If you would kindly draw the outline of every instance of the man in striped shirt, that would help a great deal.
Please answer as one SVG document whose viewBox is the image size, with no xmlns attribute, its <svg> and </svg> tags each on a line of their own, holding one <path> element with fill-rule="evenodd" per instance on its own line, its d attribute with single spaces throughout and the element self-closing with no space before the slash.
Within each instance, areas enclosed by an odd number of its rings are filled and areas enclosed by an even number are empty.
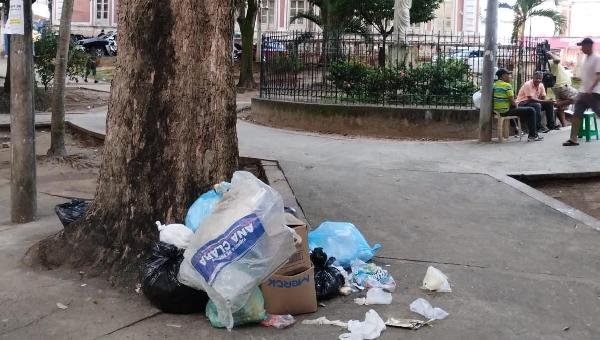
<svg viewBox="0 0 600 340">
<path fill-rule="evenodd" d="M 511 84 L 510 84 L 512 73 L 504 68 L 500 68 L 496 73 L 498 80 L 494 81 L 493 92 L 493 111 L 503 116 L 519 116 L 522 121 L 527 125 L 529 135 L 528 137 L 528 141 L 539 141 L 544 139 L 538 135 L 536 127 L 536 112 L 534 108 L 530 107 L 517 107 L 514 98 L 514 92 Z"/>
</svg>

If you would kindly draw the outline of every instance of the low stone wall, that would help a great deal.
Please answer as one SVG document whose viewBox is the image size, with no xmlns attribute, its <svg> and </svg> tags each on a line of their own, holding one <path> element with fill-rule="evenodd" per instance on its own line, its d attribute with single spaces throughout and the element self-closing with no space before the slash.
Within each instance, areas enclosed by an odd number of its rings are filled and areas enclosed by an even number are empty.
<svg viewBox="0 0 600 340">
<path fill-rule="evenodd" d="M 253 98 L 251 108 L 251 119 L 259 123 L 277 127 L 290 128 L 317 132 L 392 138 L 458 139 L 470 139 L 477 138 L 479 119 L 479 112 L 473 109 L 428 108 L 416 107 L 386 107 L 374 105 L 349 105 L 295 102 L 257 98 Z"/>
</svg>

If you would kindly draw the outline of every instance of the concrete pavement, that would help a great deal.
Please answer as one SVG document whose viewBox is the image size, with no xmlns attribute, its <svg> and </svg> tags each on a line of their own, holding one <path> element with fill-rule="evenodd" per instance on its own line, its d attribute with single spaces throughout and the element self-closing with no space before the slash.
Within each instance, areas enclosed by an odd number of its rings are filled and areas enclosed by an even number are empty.
<svg viewBox="0 0 600 340">
<path fill-rule="evenodd" d="M 593 141 L 574 148 L 561 147 L 560 143 L 567 138 L 568 129 L 549 133 L 543 142 L 530 143 L 513 140 L 504 144 L 480 144 L 473 141 L 441 143 L 353 138 L 320 135 L 275 129 L 238 121 L 240 155 L 279 160 L 310 223 L 315 227 L 325 219 L 350 221 L 356 224 L 371 242 L 379 242 L 384 246 L 375 261 L 387 266 L 399 284 L 390 306 L 356 306 L 350 297 L 341 297 L 327 302 L 317 313 L 299 318 L 363 319 L 366 311 L 372 307 L 383 317 L 414 317 L 407 305 L 420 296 L 449 311 L 450 316 L 433 327 L 412 331 L 387 328 L 382 339 L 600 339 L 600 252 L 600 235 L 597 231 L 497 179 L 501 174 L 600 171 L 600 142 Z M 58 221 L 51 211 L 53 201 L 42 207 L 42 221 L 24 226 L 1 225 L 0 231 L 0 305 L 10 307 L 0 309 L 0 338 L 102 338 L 121 339 L 156 338 L 228 338 L 333 339 L 343 332 L 338 327 L 297 325 L 281 331 L 257 327 L 235 329 L 232 333 L 213 329 L 203 317 L 160 314 L 130 288 L 122 292 L 107 288 L 104 282 L 79 278 L 78 274 L 64 270 L 39 271 L 28 268 L 18 262 L 28 244 L 58 229 Z M 429 263 L 435 265 L 450 277 L 454 292 L 447 294 L 426 294 L 418 288 Z M 99 113 L 89 118 L 100 130 L 105 119 Z M 70 309 L 57 311 L 56 302 L 68 303 Z"/>
</svg>

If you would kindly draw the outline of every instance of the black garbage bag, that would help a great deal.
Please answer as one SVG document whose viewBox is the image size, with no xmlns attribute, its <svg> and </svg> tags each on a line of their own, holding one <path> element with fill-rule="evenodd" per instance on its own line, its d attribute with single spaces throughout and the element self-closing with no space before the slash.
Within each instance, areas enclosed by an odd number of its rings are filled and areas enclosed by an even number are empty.
<svg viewBox="0 0 600 340">
<path fill-rule="evenodd" d="M 55 212 L 65 228 L 69 226 L 69 225 L 82 217 L 85 213 L 88 207 L 89 203 L 85 201 L 77 199 L 74 199 L 69 202 L 61 204 L 55 206 Z"/>
<path fill-rule="evenodd" d="M 337 296 L 339 293 L 340 288 L 344 286 L 345 282 L 344 276 L 340 272 L 338 269 L 332 266 L 336 259 L 332 257 L 328 259 L 327 255 L 322 248 L 316 248 L 311 252 L 310 257 L 315 269 L 315 285 L 317 298 L 318 300 L 327 299 Z"/>
<path fill-rule="evenodd" d="M 144 294 L 154 306 L 167 313 L 179 314 L 202 313 L 205 311 L 208 298 L 206 293 L 181 284 L 177 279 L 180 265 L 183 260 L 183 249 L 178 249 L 176 246 L 162 242 L 157 242 L 152 248 L 152 253 L 150 257 L 143 262 L 141 268 L 142 290 Z"/>
</svg>

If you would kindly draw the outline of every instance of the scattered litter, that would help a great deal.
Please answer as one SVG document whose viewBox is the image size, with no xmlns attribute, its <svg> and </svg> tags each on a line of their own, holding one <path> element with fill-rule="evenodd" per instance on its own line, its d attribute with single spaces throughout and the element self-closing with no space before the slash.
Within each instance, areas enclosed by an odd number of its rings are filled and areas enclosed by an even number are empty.
<svg viewBox="0 0 600 340">
<path fill-rule="evenodd" d="M 238 171 L 233 174 L 230 190 L 223 194 L 223 199 L 218 202 L 214 210 L 202 223 L 202 232 L 196 232 L 184 254 L 184 260 L 179 268 L 178 280 L 188 286 L 206 291 L 218 311 L 218 321 L 230 330 L 234 326 L 233 312 L 243 307 L 249 299 L 254 287 L 257 287 L 278 268 L 285 263 L 295 251 L 291 229 L 284 224 L 283 201 L 279 193 L 269 186 L 262 182 L 249 172 Z"/>
<path fill-rule="evenodd" d="M 566 326 L 568 327 L 564 327 L 563 330 L 563 331 L 567 331 L 570 330 L 570 326 Z"/>
<path fill-rule="evenodd" d="M 179 324 L 166 324 L 167 327 L 180 328 L 183 326 Z"/>
<path fill-rule="evenodd" d="M 321 307 L 326 307 L 326 304 L 322 303 L 324 302 L 319 302 L 318 306 L 319 305 Z"/>
<path fill-rule="evenodd" d="M 273 327 L 279 329 L 283 329 L 288 327 L 292 325 L 296 322 L 295 318 L 291 315 L 275 315 L 269 314 L 266 319 L 261 322 L 261 325 L 267 327 Z"/>
<path fill-rule="evenodd" d="M 68 306 L 65 305 L 59 302 L 57 303 L 56 304 L 56 305 L 58 308 L 63 310 L 68 309 Z"/>
<path fill-rule="evenodd" d="M 441 320 L 445 318 L 449 315 L 447 312 L 440 308 L 436 307 L 435 308 L 426 300 L 422 298 L 418 298 L 410 304 L 410 310 L 425 317 L 428 320 Z"/>
<path fill-rule="evenodd" d="M 341 287 L 339 291 L 340 295 L 347 296 L 353 293 L 353 292 L 352 288 L 348 286 L 343 286 L 345 287 Z"/>
<path fill-rule="evenodd" d="M 352 261 L 352 275 L 354 281 L 357 285 L 366 289 L 375 288 L 380 288 L 390 292 L 394 291 L 396 287 L 396 283 L 395 281 L 388 271 L 380 267 L 373 263 L 366 263 L 360 260 Z"/>
<path fill-rule="evenodd" d="M 87 284 L 83 283 L 85 284 L 82 284 L 79 286 L 83 287 L 87 286 Z"/>
<path fill-rule="evenodd" d="M 426 273 L 425 277 L 424 277 L 421 289 L 424 289 L 432 291 L 443 292 L 452 292 L 450 285 L 448 281 L 448 277 L 438 269 L 432 266 L 429 266 Z"/>
<path fill-rule="evenodd" d="M 382 331 L 386 329 L 385 324 L 377 312 L 371 309 L 365 315 L 365 321 L 352 320 L 348 321 L 348 329 L 351 333 L 345 333 L 339 336 L 339 340 L 350 339 L 375 339 L 380 336 Z"/>
<path fill-rule="evenodd" d="M 55 212 L 61 222 L 65 228 L 80 218 L 84 215 L 87 209 L 89 204 L 82 200 L 75 199 L 69 202 L 61 204 L 55 206 Z"/>
<path fill-rule="evenodd" d="M 141 276 L 142 282 L 135 291 L 139 292 L 140 288 L 151 303 L 162 311 L 168 313 L 183 314 L 203 312 L 205 308 L 208 298 L 206 293 L 181 284 L 177 279 L 179 268 L 183 258 L 183 250 L 173 245 L 162 242 L 157 242 L 152 248 L 151 256 L 143 262 L 141 268 Z"/>
<path fill-rule="evenodd" d="M 162 242 L 173 245 L 180 249 L 185 249 L 187 248 L 194 233 L 189 228 L 182 224 L 174 224 L 164 225 L 159 221 L 155 222 L 159 231 L 159 240 Z"/>
<path fill-rule="evenodd" d="M 141 292 L 142 285 L 139 283 L 136 284 L 135 292 L 138 294 L 142 293 Z"/>
<path fill-rule="evenodd" d="M 370 260 L 381 247 L 380 243 L 370 247 L 367 241 L 357 228 L 353 224 L 344 222 L 331 222 L 327 221 L 322 223 L 318 228 L 308 234 L 309 248 L 314 249 L 320 247 L 330 256 L 336 258 L 336 264 L 349 269 L 353 260 L 359 259 L 366 262 Z"/>
<path fill-rule="evenodd" d="M 416 330 L 428 324 L 433 320 L 431 320 L 428 322 L 416 319 L 403 319 L 387 318 L 389 319 L 385 322 L 386 326 Z"/>
<path fill-rule="evenodd" d="M 385 267 L 390 267 L 392 265 L 386 264 Z"/>
<path fill-rule="evenodd" d="M 231 186 L 228 182 L 223 182 L 216 185 L 210 190 L 201 195 L 189 208 L 185 220 L 185 224 L 191 231 L 195 232 L 202 223 L 212 212 L 217 204 L 223 196 L 223 193 L 229 190 Z"/>
<path fill-rule="evenodd" d="M 391 304 L 393 298 L 391 293 L 387 292 L 380 288 L 373 288 L 367 291 L 366 298 L 354 298 L 354 302 L 360 305 L 368 305 L 387 304 Z"/>
<path fill-rule="evenodd" d="M 336 261 L 334 257 L 327 258 L 327 255 L 322 248 L 315 248 L 310 255 L 310 258 L 315 268 L 315 283 L 316 295 L 318 300 L 331 298 L 338 295 L 341 287 L 343 287 L 345 283 L 344 277 L 340 271 L 331 265 Z"/>
<path fill-rule="evenodd" d="M 349 323 L 338 320 L 332 320 L 334 321 L 329 320 L 325 317 L 319 317 L 319 318 L 311 320 L 304 320 L 303 319 L 302 324 L 307 325 L 331 325 L 338 326 L 343 328 L 347 328 Z"/>
</svg>

